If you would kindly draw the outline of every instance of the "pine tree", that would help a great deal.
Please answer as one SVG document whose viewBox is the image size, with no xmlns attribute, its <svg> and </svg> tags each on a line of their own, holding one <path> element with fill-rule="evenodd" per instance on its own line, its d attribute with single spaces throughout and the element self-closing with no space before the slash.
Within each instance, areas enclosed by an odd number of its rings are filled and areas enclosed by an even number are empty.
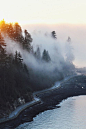
<svg viewBox="0 0 86 129">
<path fill-rule="evenodd" d="M 66 60 L 67 62 L 72 63 L 74 59 L 73 48 L 71 45 L 71 38 L 69 36 L 66 43 Z"/>
<path fill-rule="evenodd" d="M 4 91 L 5 90 L 6 82 L 6 76 L 7 68 L 8 58 L 6 52 L 6 44 L 3 37 L 2 36 L 0 32 L 0 72 L 1 82 L 0 82 L 3 87 Z"/>
<path fill-rule="evenodd" d="M 8 24 L 7 25 L 7 32 L 8 36 L 12 39 L 14 39 L 14 31 L 12 23 Z"/>
<path fill-rule="evenodd" d="M 22 62 L 23 60 L 21 55 L 19 51 L 18 56 L 18 62 L 21 67 L 22 67 Z"/>
<path fill-rule="evenodd" d="M 56 36 L 56 32 L 54 31 L 51 32 L 53 38 L 57 39 L 55 38 L 58 38 Z"/>
<path fill-rule="evenodd" d="M 2 48 L 6 46 L 6 44 L 3 37 L 1 33 L 0 34 L 0 49 L 4 49 Z"/>
<path fill-rule="evenodd" d="M 22 31 L 21 26 L 17 23 L 15 23 L 14 26 L 14 35 L 15 41 L 19 41 L 20 42 L 21 41 Z"/>
<path fill-rule="evenodd" d="M 5 33 L 6 31 L 6 24 L 4 20 L 4 19 L 0 22 L 0 26 L 1 32 Z"/>
<path fill-rule="evenodd" d="M 3 65 L 5 64 L 6 60 L 6 55 L 7 57 L 6 50 L 6 44 L 3 37 L 2 36 L 0 32 L 0 64 Z"/>
<path fill-rule="evenodd" d="M 26 50 L 30 52 L 32 49 L 31 43 L 32 41 L 31 35 L 29 34 L 27 30 L 25 30 L 24 33 L 25 33 L 25 37 L 23 45 L 24 50 L 25 49 L 28 49 Z"/>
<path fill-rule="evenodd" d="M 19 51 L 19 54 L 17 51 L 15 52 L 14 61 L 13 61 L 16 66 L 21 67 L 22 67 L 22 62 L 23 60 L 21 55 Z"/>
<path fill-rule="evenodd" d="M 51 61 L 51 59 L 49 55 L 48 51 L 47 51 L 44 49 L 42 56 L 42 60 L 43 60 L 47 62 Z"/>
<path fill-rule="evenodd" d="M 38 47 L 35 53 L 35 57 L 38 59 L 42 58 L 41 57 L 40 48 Z"/>
</svg>

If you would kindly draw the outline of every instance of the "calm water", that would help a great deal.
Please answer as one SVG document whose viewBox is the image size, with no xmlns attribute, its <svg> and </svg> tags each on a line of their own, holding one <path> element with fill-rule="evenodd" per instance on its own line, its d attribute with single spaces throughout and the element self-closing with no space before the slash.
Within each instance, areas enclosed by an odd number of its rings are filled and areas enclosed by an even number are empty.
<svg viewBox="0 0 86 129">
<path fill-rule="evenodd" d="M 17 129 L 86 129 L 86 96 L 80 96 L 76 97 L 69 98 L 66 100 L 61 102 L 60 106 L 62 107 L 60 108 L 59 108 L 51 110 L 46 111 L 42 113 L 35 117 L 33 121 L 28 123 L 23 124 L 16 128 Z"/>
</svg>

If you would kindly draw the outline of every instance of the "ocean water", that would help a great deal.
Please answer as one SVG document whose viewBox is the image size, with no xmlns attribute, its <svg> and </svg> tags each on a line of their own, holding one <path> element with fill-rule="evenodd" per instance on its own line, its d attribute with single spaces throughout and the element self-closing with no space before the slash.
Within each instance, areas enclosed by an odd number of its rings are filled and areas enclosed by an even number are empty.
<svg viewBox="0 0 86 129">
<path fill-rule="evenodd" d="M 17 129 L 86 129 L 86 96 L 76 96 L 78 97 L 73 97 L 66 99 L 68 100 L 63 100 L 59 105 L 62 107 L 51 110 L 45 111 L 36 116 L 32 122 L 25 123 L 16 128 Z"/>
</svg>

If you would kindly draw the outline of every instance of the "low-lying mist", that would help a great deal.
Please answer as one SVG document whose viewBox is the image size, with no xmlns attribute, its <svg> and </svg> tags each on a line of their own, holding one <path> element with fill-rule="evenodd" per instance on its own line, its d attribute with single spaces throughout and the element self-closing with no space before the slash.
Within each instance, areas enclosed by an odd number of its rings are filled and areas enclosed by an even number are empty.
<svg viewBox="0 0 86 129">
<path fill-rule="evenodd" d="M 38 90 L 52 86 L 57 81 L 62 79 L 66 76 L 72 75 L 75 71 L 74 72 L 75 68 L 73 64 L 74 58 L 73 50 L 72 46 L 71 39 L 72 38 L 68 37 L 67 38 L 63 44 L 58 40 L 58 36 L 56 33 L 57 38 L 53 37 L 52 34 L 53 28 L 51 32 L 51 30 L 46 28 L 46 30 L 34 30 L 31 34 L 31 36 L 33 40 L 31 43 L 31 45 L 33 49 L 31 52 L 29 52 L 26 50 L 22 48 L 21 44 L 20 44 L 16 41 L 12 40 L 8 37 L 5 36 L 5 41 L 7 44 L 7 45 L 6 49 L 9 54 L 11 53 L 15 54 L 15 51 L 20 52 L 22 56 L 24 62 L 27 66 L 29 70 L 29 74 L 30 84 L 33 90 Z M 50 57 L 50 59 L 49 61 L 43 60 L 43 53 L 45 49 L 48 53 Z"/>
<path fill-rule="evenodd" d="M 86 58 L 85 60 L 86 54 L 86 35 L 85 37 L 86 33 L 86 25 L 82 24 L 82 25 L 77 24 L 79 25 L 73 24 L 54 24 L 56 25 L 52 24 L 34 24 L 30 25 L 22 25 L 23 29 L 26 28 L 27 28 L 27 29 L 31 34 L 33 37 L 35 32 L 36 35 L 37 33 L 46 34 L 44 33 L 48 34 L 48 38 L 51 31 L 52 32 L 53 30 L 56 31 L 57 37 L 57 41 L 60 45 L 61 49 L 64 49 L 66 40 L 67 40 L 68 36 L 71 38 L 72 48 L 73 46 L 73 51 L 75 58 L 75 60 L 73 61 L 76 67 L 85 67 L 86 65 Z"/>
</svg>

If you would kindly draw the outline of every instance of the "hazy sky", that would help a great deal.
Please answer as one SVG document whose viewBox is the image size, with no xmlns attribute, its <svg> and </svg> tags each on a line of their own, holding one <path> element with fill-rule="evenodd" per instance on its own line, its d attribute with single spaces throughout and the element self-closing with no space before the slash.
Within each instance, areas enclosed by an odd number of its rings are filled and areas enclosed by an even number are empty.
<svg viewBox="0 0 86 129">
<path fill-rule="evenodd" d="M 17 21 L 21 23 L 27 23 L 31 22 L 36 23 L 36 22 L 41 23 L 41 22 L 50 23 L 71 23 L 85 24 L 86 22 L 86 0 L 0 0 L 0 20 L 4 19 L 9 22 L 10 21 L 12 22 Z"/>
<path fill-rule="evenodd" d="M 57 25 L 51 25 L 50 24 L 48 25 L 48 24 L 43 24 L 43 25 L 39 24 L 38 25 L 26 25 L 22 27 L 25 29 L 26 27 L 28 31 L 30 32 L 33 39 L 34 45 L 38 44 L 41 47 L 41 44 L 42 44 L 42 46 L 44 46 L 44 48 L 46 48 L 46 50 L 48 50 L 50 52 L 49 50 L 52 50 L 53 51 L 53 49 L 50 49 L 50 47 L 53 48 L 53 47 L 51 47 L 51 46 L 49 47 L 49 45 L 51 45 L 53 43 L 50 37 L 50 40 L 46 38 L 49 38 L 49 36 L 52 31 L 52 30 L 55 30 L 57 35 L 57 40 L 56 40 L 57 44 L 59 44 L 60 47 L 61 47 L 61 53 L 64 53 L 65 51 L 64 52 L 65 44 L 67 40 L 69 35 L 71 39 L 71 46 L 73 47 L 73 52 L 75 57 L 74 63 L 77 67 L 86 67 L 86 25 L 57 24 Z M 45 35 L 46 32 L 47 36 L 45 36 L 45 38 L 42 36 Z M 49 50 L 48 49 L 47 47 L 49 47 Z M 35 34 L 35 37 L 34 37 Z M 40 45 L 39 44 L 40 44 Z"/>
<path fill-rule="evenodd" d="M 32 23 L 36 24 L 37 23 L 41 23 L 42 26 L 40 27 L 36 25 L 37 26 L 30 25 L 28 28 L 28 32 L 29 30 L 31 31 L 38 30 L 38 31 L 42 30 L 51 32 L 51 29 L 56 31 L 57 32 L 57 36 L 59 41 L 61 40 L 63 44 L 61 45 L 64 45 L 64 43 L 68 37 L 69 35 L 72 39 L 72 43 L 74 48 L 75 56 L 75 64 L 78 66 L 86 66 L 86 58 L 85 60 L 86 54 L 86 0 L 0 0 L 0 20 L 4 19 L 5 21 L 10 22 L 19 22 L 19 24 L 27 24 Z M 54 26 L 55 23 L 62 23 L 60 27 L 58 24 Z M 49 26 L 47 27 L 44 25 L 49 25 Z M 49 24 L 53 24 L 54 25 L 50 25 Z M 66 26 L 62 25 L 65 24 Z M 47 24 L 43 24 L 46 23 L 48 23 Z M 74 26 L 71 25 L 74 24 Z M 79 25 L 79 26 L 76 25 L 80 24 Z M 27 29 L 27 26 L 26 27 Z M 50 28 L 51 27 L 53 28 Z"/>
</svg>

